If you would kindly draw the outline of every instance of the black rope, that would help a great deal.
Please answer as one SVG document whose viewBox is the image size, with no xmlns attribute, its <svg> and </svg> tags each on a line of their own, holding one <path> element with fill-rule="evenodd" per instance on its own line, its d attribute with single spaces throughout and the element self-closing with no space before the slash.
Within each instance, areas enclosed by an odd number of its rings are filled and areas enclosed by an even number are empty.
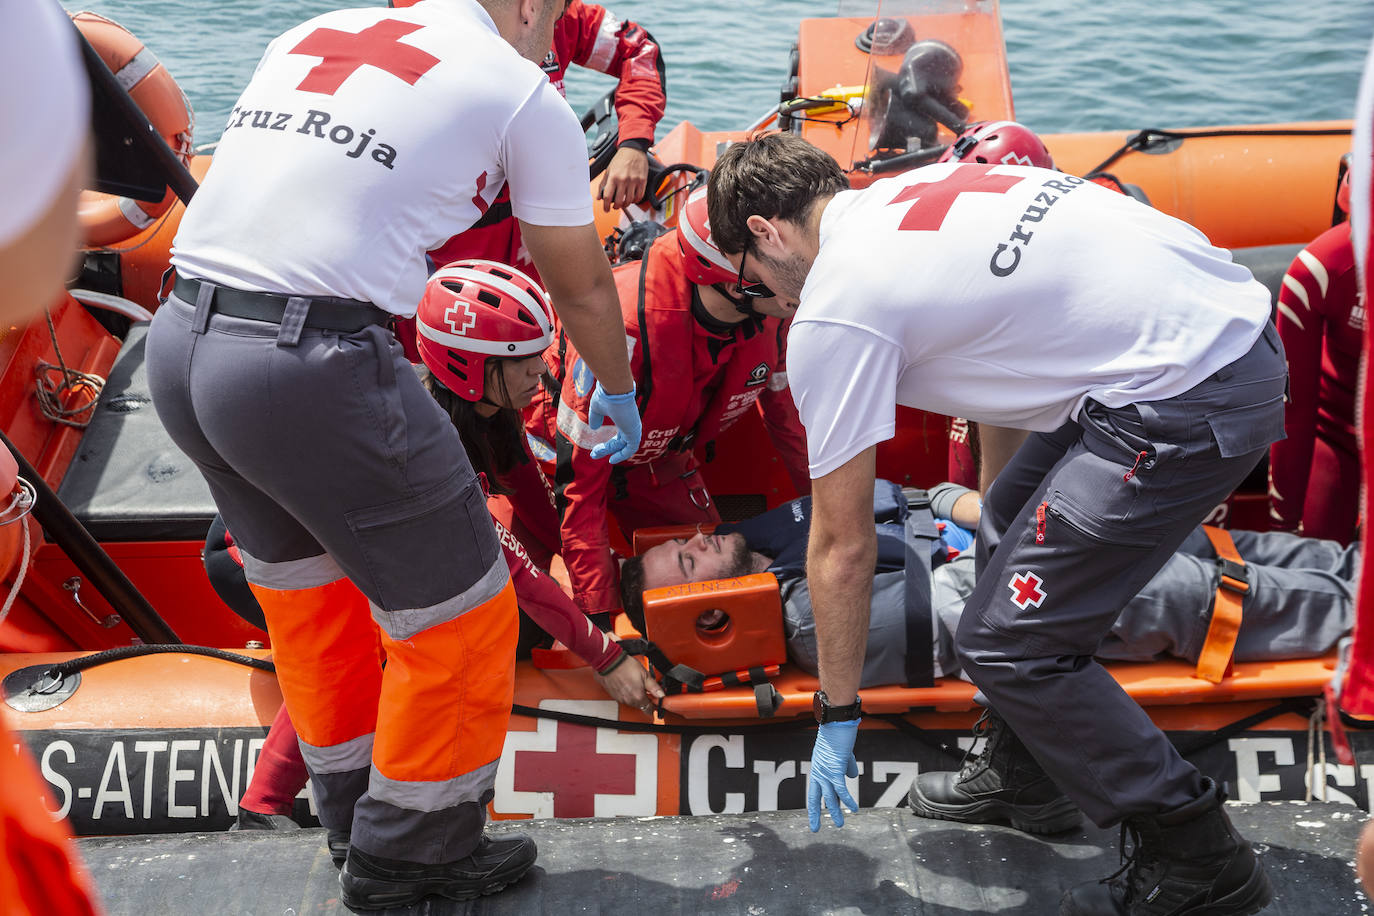
<svg viewBox="0 0 1374 916">
<path fill-rule="evenodd" d="M 961 763 L 964 757 L 964 751 L 934 738 L 924 729 L 896 714 L 869 714 L 867 718 L 873 718 L 887 723 L 900 733 L 932 749 L 944 754 L 953 760 Z"/>
<path fill-rule="evenodd" d="M 657 724 L 645 722 L 629 722 L 514 704 L 511 709 L 513 714 L 552 720 L 565 723 L 614 729 L 620 731 L 685 735 L 719 734 L 723 732 L 747 734 L 758 734 L 796 732 L 814 727 L 814 721 L 804 717 L 781 722 L 747 726 Z"/>
<path fill-rule="evenodd" d="M 1241 136 L 1350 136 L 1351 128 L 1282 128 L 1222 129 L 1187 131 L 1173 131 L 1151 128 L 1142 130 L 1128 137 L 1124 145 L 1086 174 L 1093 174 L 1104 170 L 1128 153 L 1147 150 L 1152 145 L 1173 140 L 1181 141 L 1193 138 L 1207 138 Z"/>
<path fill-rule="evenodd" d="M 1260 723 L 1288 713 L 1295 713 L 1309 718 L 1320 699 L 1315 697 L 1289 697 L 1275 704 L 1214 731 L 1198 736 L 1194 742 L 1176 747 L 1182 757 L 1189 757 L 1217 744 Z"/>
<path fill-rule="evenodd" d="M 177 644 L 157 644 L 117 647 L 57 664 L 47 669 L 45 675 L 58 679 L 107 663 L 133 657 L 157 654 L 190 654 L 217 658 L 265 671 L 275 671 L 275 666 L 271 661 L 255 658 L 216 648 Z"/>
</svg>

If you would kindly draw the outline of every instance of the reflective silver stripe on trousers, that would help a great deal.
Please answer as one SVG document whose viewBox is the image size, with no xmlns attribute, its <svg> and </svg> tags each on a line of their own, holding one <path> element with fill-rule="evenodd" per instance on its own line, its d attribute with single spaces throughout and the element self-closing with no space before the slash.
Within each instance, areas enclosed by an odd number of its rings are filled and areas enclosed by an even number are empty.
<svg viewBox="0 0 1374 916">
<path fill-rule="evenodd" d="M 310 589 L 330 584 L 344 578 L 345 574 L 334 559 L 328 554 L 281 562 L 267 562 L 254 557 L 240 545 L 246 579 L 251 583 L 267 588 L 283 591 Z"/>
<path fill-rule="evenodd" d="M 375 732 L 371 732 L 336 745 L 316 747 L 298 739 L 302 755 L 310 771 L 316 774 L 325 774 L 350 772 L 369 767 L 371 763 Z"/>
<path fill-rule="evenodd" d="M 392 639 L 403 640 L 434 626 L 454 620 L 496 596 L 505 586 L 509 579 L 509 568 L 502 553 L 498 552 L 497 557 L 483 577 L 463 592 L 430 607 L 392 611 L 386 611 L 370 602 L 373 618 L 381 629 Z"/>
<path fill-rule="evenodd" d="M 480 799 L 494 784 L 499 758 L 486 765 L 445 781 L 408 782 L 389 779 L 373 767 L 369 782 L 368 794 L 372 799 L 400 808 L 418 811 L 435 812 L 455 807 L 464 803 L 480 803 Z"/>
</svg>

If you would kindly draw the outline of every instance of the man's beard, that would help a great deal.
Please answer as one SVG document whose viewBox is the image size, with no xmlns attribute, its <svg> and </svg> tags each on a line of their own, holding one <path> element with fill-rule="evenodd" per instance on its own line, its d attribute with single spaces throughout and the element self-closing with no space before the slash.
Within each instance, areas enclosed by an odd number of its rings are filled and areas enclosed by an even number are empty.
<svg viewBox="0 0 1374 916">
<path fill-rule="evenodd" d="M 736 534 L 724 537 L 724 539 L 729 558 L 725 573 L 721 578 L 728 578 L 752 574 L 753 570 L 753 554 L 743 536 Z"/>
<path fill-rule="evenodd" d="M 773 289 L 775 294 L 785 299 L 797 300 L 806 281 L 811 266 L 802 255 L 794 253 L 778 260 L 759 251 L 757 258 L 765 264 L 773 274 L 778 288 Z"/>
</svg>

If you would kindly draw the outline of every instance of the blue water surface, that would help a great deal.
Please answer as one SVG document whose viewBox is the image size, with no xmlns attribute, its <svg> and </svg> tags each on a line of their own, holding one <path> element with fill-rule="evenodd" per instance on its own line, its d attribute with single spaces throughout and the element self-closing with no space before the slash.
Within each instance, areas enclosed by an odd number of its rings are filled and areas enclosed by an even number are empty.
<svg viewBox="0 0 1374 916">
<path fill-rule="evenodd" d="M 1001 8 L 1018 118 L 1043 132 L 1350 118 L 1360 71 L 1374 28 L 1374 0 L 1294 4 L 1285 0 L 1179 0 L 1147 3 L 1136 0 L 1006 0 Z M 611 9 L 650 28 L 665 50 L 670 89 L 665 129 L 685 119 L 709 130 L 743 128 L 775 104 L 800 19 L 835 14 L 834 0 L 699 0 L 689 3 L 613 0 Z M 192 102 L 197 115 L 196 144 L 214 141 L 268 41 L 295 23 L 348 3 L 326 0 L 62 0 L 69 10 L 90 9 L 115 19 L 136 34 L 164 61 Z M 603 76 L 574 69 L 568 83 L 569 99 L 580 111 L 612 83 Z"/>
</svg>

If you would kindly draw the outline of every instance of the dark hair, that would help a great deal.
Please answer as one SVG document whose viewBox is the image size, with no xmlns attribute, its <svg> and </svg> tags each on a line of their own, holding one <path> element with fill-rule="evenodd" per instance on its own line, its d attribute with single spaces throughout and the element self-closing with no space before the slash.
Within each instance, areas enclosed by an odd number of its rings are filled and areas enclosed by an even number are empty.
<svg viewBox="0 0 1374 916">
<path fill-rule="evenodd" d="M 620 595 L 622 608 L 632 624 L 641 635 L 646 635 L 643 596 L 645 585 L 644 561 L 642 556 L 634 556 L 625 560 L 620 567 Z"/>
<path fill-rule="evenodd" d="M 501 483 L 501 478 L 528 460 L 522 442 L 524 431 L 519 411 L 504 406 L 487 418 L 477 412 L 475 403 L 461 398 L 445 386 L 426 369 L 421 374 L 422 382 L 449 416 L 458 433 L 474 471 L 485 474 L 491 495 L 504 495 L 514 492 Z M 511 358 L 491 357 L 486 360 L 487 367 L 495 368 L 485 383 L 489 387 L 498 387 L 501 401 L 509 400 L 503 373 L 499 372 L 499 364 Z"/>
<path fill-rule="evenodd" d="M 789 133 L 779 133 L 731 144 L 718 159 L 708 181 L 708 210 L 712 238 L 724 253 L 735 254 L 744 251 L 751 237 L 746 221 L 750 215 L 785 219 L 798 224 L 804 223 L 816 198 L 832 195 L 849 187 L 849 182 L 835 159 L 809 142 Z"/>
</svg>

